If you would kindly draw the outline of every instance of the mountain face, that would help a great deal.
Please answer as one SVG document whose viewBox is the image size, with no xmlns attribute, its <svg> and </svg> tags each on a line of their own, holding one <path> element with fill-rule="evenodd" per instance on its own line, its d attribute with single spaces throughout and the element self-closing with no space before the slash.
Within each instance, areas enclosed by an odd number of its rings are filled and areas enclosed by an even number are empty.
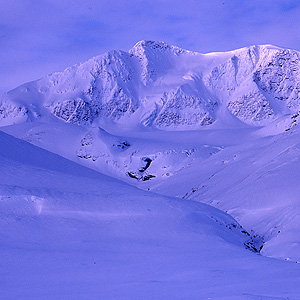
<svg viewBox="0 0 300 300">
<path fill-rule="evenodd" d="M 246 124 L 257 125 L 266 124 L 283 115 L 297 113 L 300 108 L 299 52 L 270 46 L 254 46 L 224 53 L 201 54 L 184 50 L 161 42 L 140 41 L 129 52 L 119 51 L 111 51 L 65 70 L 48 76 L 37 81 L 25 84 L 9 92 L 2 97 L 0 107 L 0 121 L 3 125 L 37 119 L 51 115 L 71 124 L 97 124 L 101 120 L 110 120 L 118 124 L 130 123 L 162 129 L 192 129 L 210 126 L 217 121 L 222 122 L 224 114 L 229 113 Z"/>
</svg>

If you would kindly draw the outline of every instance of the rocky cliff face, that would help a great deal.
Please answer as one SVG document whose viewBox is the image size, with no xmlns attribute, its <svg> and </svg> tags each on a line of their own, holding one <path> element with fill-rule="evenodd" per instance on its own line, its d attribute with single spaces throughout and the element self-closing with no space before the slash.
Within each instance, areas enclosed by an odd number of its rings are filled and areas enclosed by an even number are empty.
<svg viewBox="0 0 300 300">
<path fill-rule="evenodd" d="M 76 65 L 61 72 L 52 74 L 37 81 L 25 84 L 9 92 L 1 98 L 0 109 L 0 121 L 2 125 L 34 120 L 50 114 L 66 122 L 77 124 L 90 124 L 106 117 L 114 122 L 126 122 L 129 118 L 138 124 L 160 128 L 178 128 L 193 129 L 211 125 L 222 116 L 222 112 L 227 111 L 233 116 L 248 124 L 255 125 L 265 124 L 285 114 L 296 114 L 300 108 L 300 78 L 299 55 L 297 51 L 280 49 L 272 46 L 254 46 L 224 53 L 201 54 L 184 50 L 161 42 L 140 41 L 129 52 L 119 51 L 112 51 L 91 59 L 84 63 Z"/>
</svg>

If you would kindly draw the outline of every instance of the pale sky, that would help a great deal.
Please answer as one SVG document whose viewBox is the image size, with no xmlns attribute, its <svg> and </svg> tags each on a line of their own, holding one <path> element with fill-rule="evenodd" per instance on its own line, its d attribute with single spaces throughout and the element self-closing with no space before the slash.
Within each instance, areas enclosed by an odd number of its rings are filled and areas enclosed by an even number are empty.
<svg viewBox="0 0 300 300">
<path fill-rule="evenodd" d="M 5 92 L 25 82 L 37 79 L 55 71 L 60 71 L 67 67 L 113 49 L 129 50 L 138 40 L 158 40 L 190 50 L 206 53 L 206 52 L 231 50 L 256 44 L 271 44 L 282 47 L 300 50 L 300 0 L 158 0 L 141 1 L 133 0 L 0 0 L 0 92 Z"/>
</svg>

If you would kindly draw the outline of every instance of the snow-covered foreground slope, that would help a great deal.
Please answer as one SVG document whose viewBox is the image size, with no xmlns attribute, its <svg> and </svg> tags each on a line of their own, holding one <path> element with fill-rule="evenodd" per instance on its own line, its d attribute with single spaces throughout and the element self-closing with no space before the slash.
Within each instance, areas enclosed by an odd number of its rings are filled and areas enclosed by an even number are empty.
<svg viewBox="0 0 300 300">
<path fill-rule="evenodd" d="M 1 252 L 0 261 L 1 299 L 169 299 L 299 299 L 300 264 L 267 258 L 246 249 L 245 244 L 250 238 L 232 217 L 210 206 L 191 201 L 161 196 L 150 192 L 144 192 L 126 184 L 79 165 L 0 132 L 1 147 L 0 152 L 1 185 L 0 183 L 1 230 L 0 241 Z"/>
</svg>

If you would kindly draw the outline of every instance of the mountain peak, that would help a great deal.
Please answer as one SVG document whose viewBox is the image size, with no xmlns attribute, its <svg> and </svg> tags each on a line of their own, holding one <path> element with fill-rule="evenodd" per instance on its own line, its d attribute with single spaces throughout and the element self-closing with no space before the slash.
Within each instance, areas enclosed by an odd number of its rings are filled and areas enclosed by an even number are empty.
<svg viewBox="0 0 300 300">
<path fill-rule="evenodd" d="M 190 52 L 176 46 L 170 45 L 166 43 L 161 41 L 142 40 L 138 42 L 134 45 L 134 46 L 129 52 L 134 55 L 140 54 L 142 52 L 149 51 L 153 50 L 163 52 L 172 52 L 177 55 L 183 53 L 185 53 Z"/>
</svg>

